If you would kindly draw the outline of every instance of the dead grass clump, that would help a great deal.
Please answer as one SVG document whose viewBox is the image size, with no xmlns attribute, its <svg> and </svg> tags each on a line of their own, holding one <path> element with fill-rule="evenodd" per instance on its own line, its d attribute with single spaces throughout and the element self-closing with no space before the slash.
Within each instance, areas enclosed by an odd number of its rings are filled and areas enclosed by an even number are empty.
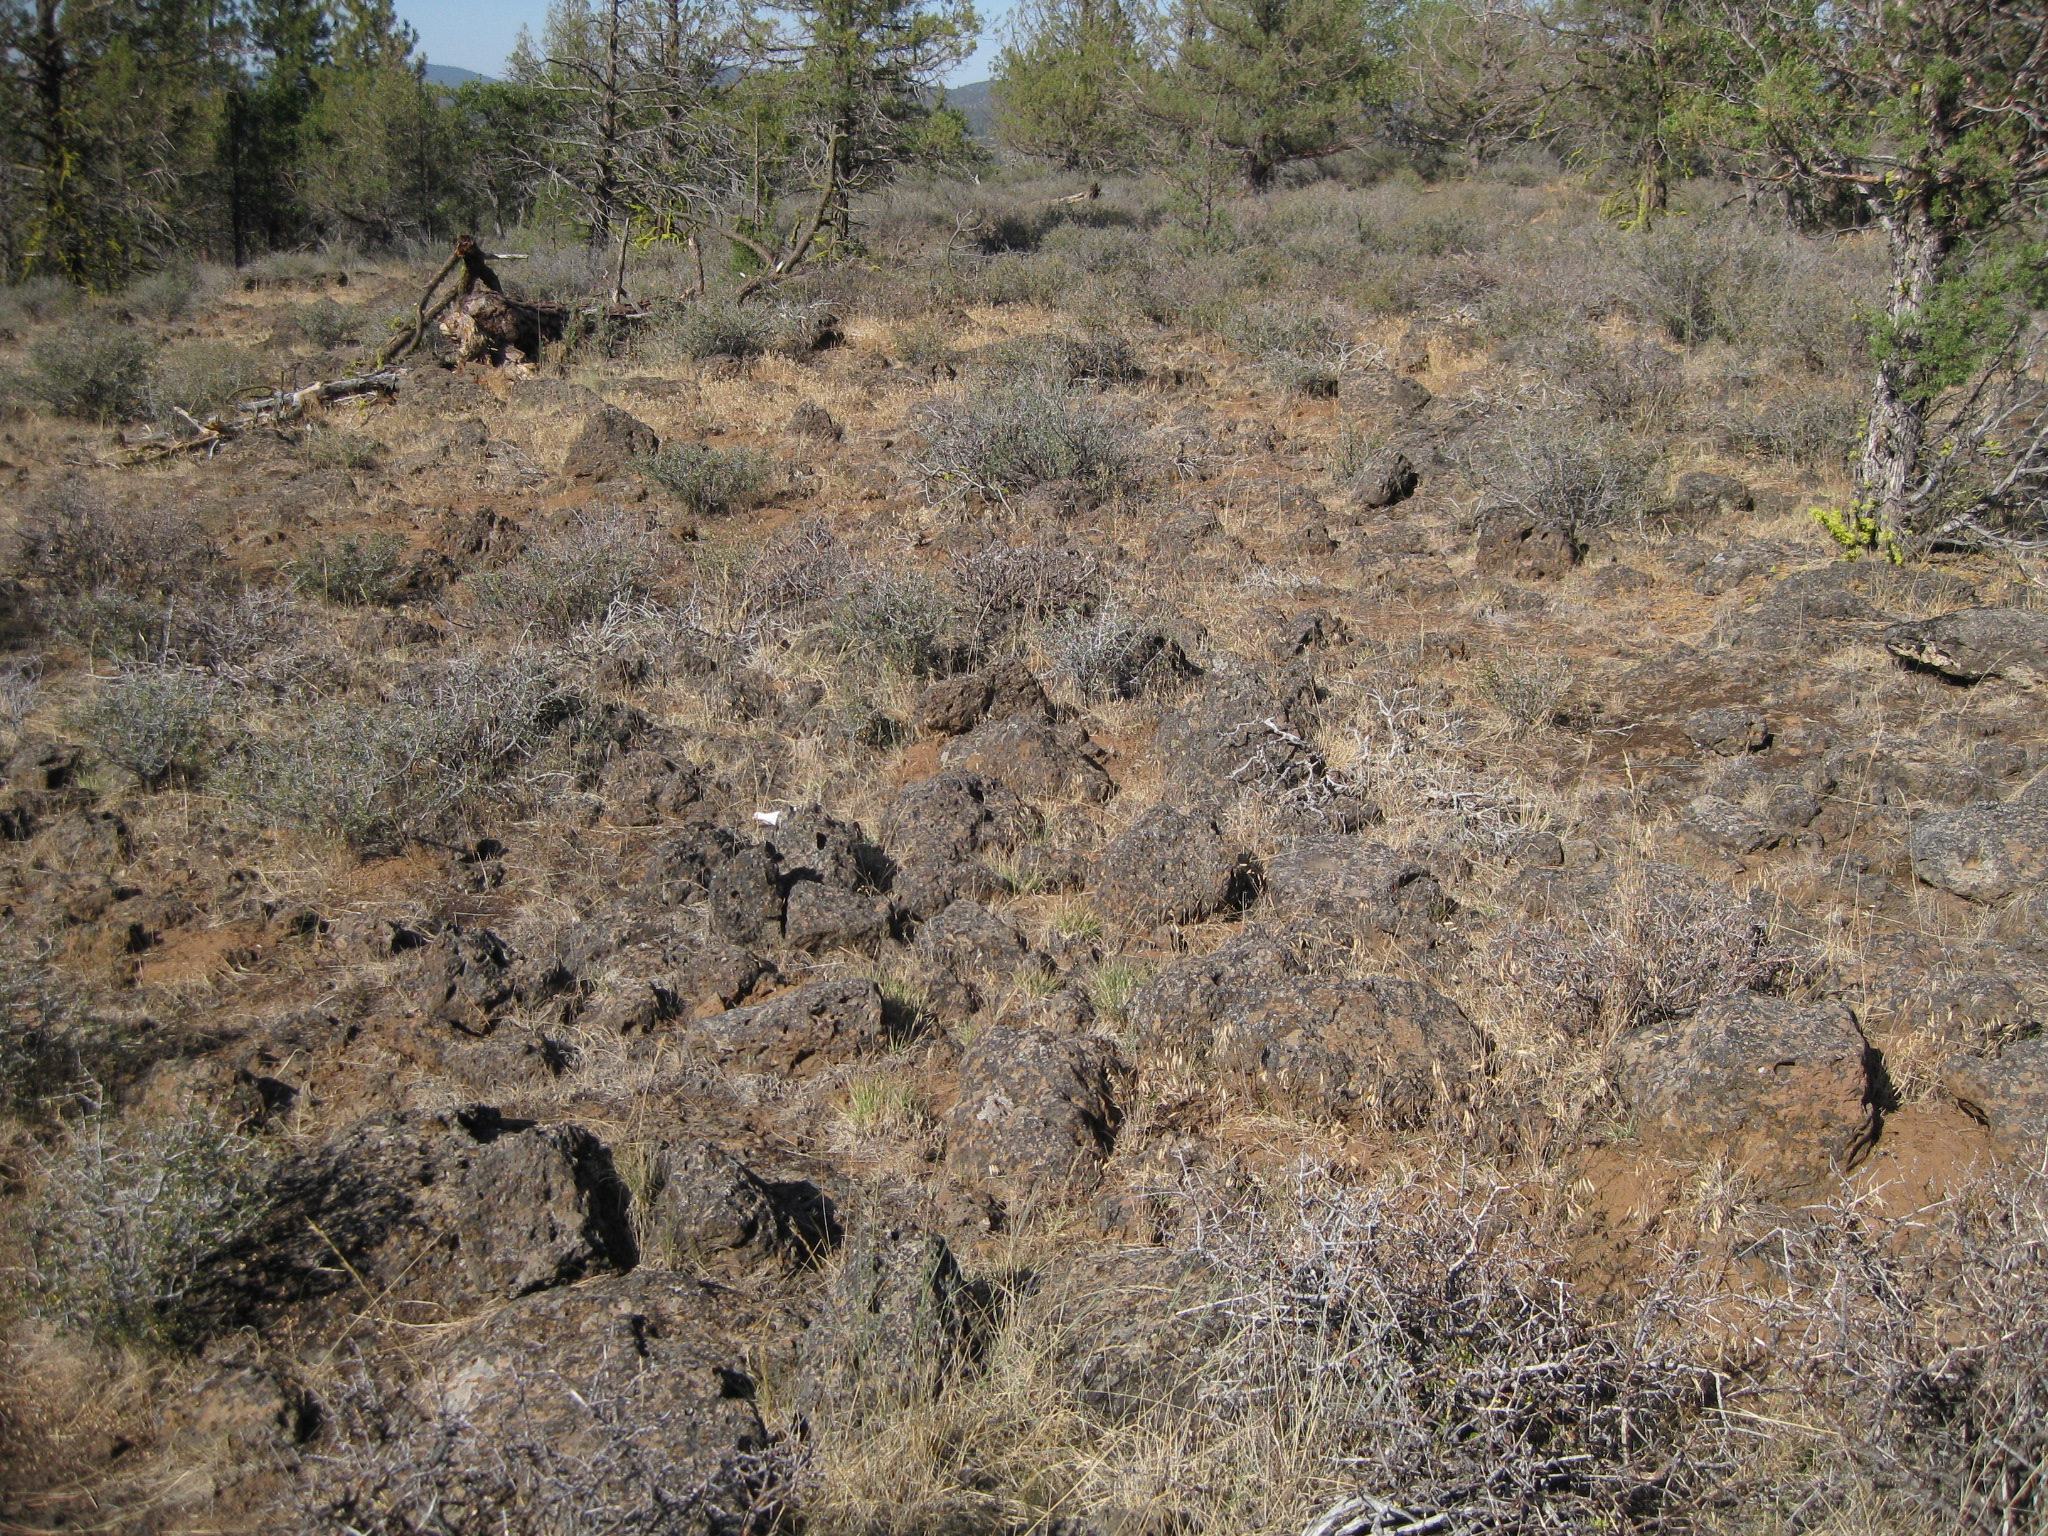
<svg viewBox="0 0 2048 1536">
<path fill-rule="evenodd" d="M 1492 955 L 1499 974 L 1547 1019 L 1575 1039 L 1687 1015 L 1714 997 L 1780 988 L 1798 971 L 1798 953 L 1777 942 L 1766 915 L 1743 899 L 1667 864 L 1641 863 L 1621 872 L 1599 901 L 1572 901 L 1569 910 L 1551 910 L 1532 920 L 1508 924 L 1494 941 Z"/>
<path fill-rule="evenodd" d="M 1568 663 L 1558 656 L 1496 656 L 1481 659 L 1472 669 L 1471 678 L 1480 696 L 1501 715 L 1511 736 L 1520 737 L 1537 725 L 1549 723 L 1574 677 Z"/>
<path fill-rule="evenodd" d="M 1124 1528 L 1295 1533 L 1343 1500 L 1388 1516 L 1337 1527 L 1485 1532 L 1618 1528 L 1698 1482 L 1697 1433 L 1719 1385 L 1673 1342 L 1669 1298 L 1657 1288 L 1611 1325 L 1595 1320 L 1556 1276 L 1559 1259 L 1513 1191 L 1471 1176 L 1447 1189 L 1396 1177 L 1352 1188 L 1321 1167 L 1303 1166 L 1285 1184 L 1197 1179 L 1156 1198 L 1179 1234 L 1172 1247 L 1063 1282 L 1072 1254 L 1052 1255 L 1015 1289 L 980 1371 L 853 1439 L 821 1443 L 814 1517 L 826 1528 L 890 1533 L 933 1528 L 942 1510 L 973 1506 L 983 1529 L 1044 1529 L 1086 1522 Z"/>
</svg>

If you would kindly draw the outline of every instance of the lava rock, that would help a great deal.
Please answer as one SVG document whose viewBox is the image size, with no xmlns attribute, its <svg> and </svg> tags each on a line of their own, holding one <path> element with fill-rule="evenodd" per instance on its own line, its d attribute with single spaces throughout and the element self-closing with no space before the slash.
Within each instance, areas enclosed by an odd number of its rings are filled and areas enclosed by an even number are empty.
<svg viewBox="0 0 2048 1536">
<path fill-rule="evenodd" d="M 1477 528 L 1476 567 L 1482 574 L 1511 576 L 1517 579 L 1553 579 L 1565 574 L 1583 559 L 1584 549 L 1567 526 L 1517 509 L 1497 508 L 1483 516 Z"/>
<path fill-rule="evenodd" d="M 965 734 L 985 720 L 1001 720 L 1021 714 L 1050 724 L 1055 718 L 1053 707 L 1035 676 L 1023 662 L 1012 659 L 993 664 L 988 668 L 943 680 L 928 688 L 918 703 L 916 719 L 921 729 L 931 735 L 954 736 Z"/>
<path fill-rule="evenodd" d="M 1102 765 L 1105 755 L 1078 725 L 1052 725 L 1024 713 L 991 720 L 945 744 L 940 757 L 946 769 L 980 775 L 1000 775 L 1021 793 L 1039 800 L 1079 800 L 1099 804 L 1115 796 L 1118 787 Z"/>
<path fill-rule="evenodd" d="M 733 1009 L 700 1022 L 693 1031 L 694 1039 L 731 1070 L 799 1079 L 882 1052 L 889 1043 L 881 994 L 871 979 L 834 977 L 815 982 L 760 1004 Z"/>
<path fill-rule="evenodd" d="M 1113 920 L 1135 930 L 1197 922 L 1236 908 L 1252 891 L 1250 855 L 1227 845 L 1214 819 L 1157 805 L 1110 843 L 1093 861 L 1093 882 L 1101 908 Z"/>
<path fill-rule="evenodd" d="M 630 1268 L 637 1256 L 627 1216 L 628 1194 L 603 1143 L 582 1127 L 511 1119 L 486 1104 L 437 1113 L 409 1112 L 362 1121 L 320 1146 L 285 1160 L 256 1197 L 257 1212 L 244 1236 L 205 1259 L 193 1286 L 189 1314 L 219 1327 L 266 1321 L 291 1308 L 335 1296 L 359 1306 L 370 1298 L 347 1295 L 364 1286 L 399 1318 L 428 1323 L 607 1270 Z"/>
<path fill-rule="evenodd" d="M 1619 1043 L 1615 1079 L 1634 1114 L 1642 1138 L 1668 1155 L 1689 1159 L 1724 1156 L 1776 1196 L 1821 1187 L 1852 1167 L 1873 1142 L 1888 1093 L 1880 1058 L 1870 1047 L 1850 1010 L 1838 1004 L 1807 1005 L 1746 993 L 1711 1000 L 1686 1019 L 1641 1030 Z"/>
<path fill-rule="evenodd" d="M 658 452 L 660 441 L 653 429 L 621 409 L 607 406 L 586 417 L 563 462 L 562 474 L 569 479 L 590 482 L 601 482 L 616 479 L 631 471 L 635 461 Z"/>
<path fill-rule="evenodd" d="M 1122 1118 L 1115 1085 L 1124 1068 L 1109 1043 L 1095 1038 L 1065 1038 L 1042 1029 L 992 1026 L 977 1036 L 960 1065 L 960 1095 L 947 1121 L 947 1165 L 956 1176 L 1012 1205 L 1072 1199 L 1096 1188 Z"/>
<path fill-rule="evenodd" d="M 1932 619 L 1895 625 L 1884 631 L 1883 643 L 1891 655 L 1966 683 L 1974 683 L 1990 677 L 2004 678 L 2030 690 L 2048 676 L 2048 614 L 2027 610 L 1979 607 L 1951 613 Z"/>
<path fill-rule="evenodd" d="M 1957 1056 L 1945 1064 L 1942 1075 L 1943 1090 L 1963 1109 L 1986 1126 L 2000 1146 L 2010 1154 L 2034 1156 L 2048 1138 L 2048 1036 L 2008 1044 L 1994 1056 Z"/>
<path fill-rule="evenodd" d="M 1671 510 L 1680 517 L 1701 518 L 1724 512 L 1753 510 L 1755 501 L 1747 484 L 1730 477 L 1697 471 L 1681 475 L 1672 491 Z"/>
<path fill-rule="evenodd" d="M 1042 818 L 1002 781 L 963 771 L 946 771 L 900 792 L 883 820 L 883 842 L 896 868 L 890 890 L 899 910 L 915 920 L 932 916 L 957 899 L 979 900 L 1005 893 L 1008 883 L 985 864 L 988 856 L 1013 853 L 1041 831 Z"/>
<path fill-rule="evenodd" d="M 1976 805 L 1923 816 L 1913 826 L 1908 840 L 1914 875 L 1921 881 L 1979 904 L 1996 903 L 2048 880 L 2048 805 L 2007 802 Z"/>
</svg>

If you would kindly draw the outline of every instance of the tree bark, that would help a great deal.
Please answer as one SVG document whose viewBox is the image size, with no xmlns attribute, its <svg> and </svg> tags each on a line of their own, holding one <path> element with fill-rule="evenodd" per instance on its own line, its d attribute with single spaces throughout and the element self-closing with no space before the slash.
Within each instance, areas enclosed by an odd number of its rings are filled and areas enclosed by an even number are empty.
<svg viewBox="0 0 2048 1536">
<path fill-rule="evenodd" d="M 1874 373 L 1868 425 L 1857 473 L 1859 499 L 1889 535 L 1904 541 L 1912 536 L 1914 490 L 1920 474 L 1928 414 L 1926 336 L 1921 324 L 1953 242 L 1934 218 L 1926 196 L 1885 216 L 1892 270 L 1888 303 L 1889 343 Z"/>
</svg>

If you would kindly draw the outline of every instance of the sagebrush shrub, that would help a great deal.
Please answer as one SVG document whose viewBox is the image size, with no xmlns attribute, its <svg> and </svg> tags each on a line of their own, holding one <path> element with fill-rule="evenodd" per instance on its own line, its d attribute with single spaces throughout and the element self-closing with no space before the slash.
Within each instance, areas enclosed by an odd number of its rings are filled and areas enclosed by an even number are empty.
<svg viewBox="0 0 2048 1536">
<path fill-rule="evenodd" d="M 1048 482 L 1069 480 L 1102 495 L 1136 488 L 1142 478 L 1137 439 L 1130 429 L 1068 388 L 1040 379 L 971 392 L 957 401 L 941 401 L 926 408 L 919 419 L 924 451 L 912 464 L 930 495 L 955 501 L 975 495 L 1000 504 L 1017 492 Z"/>
<path fill-rule="evenodd" d="M 261 819 L 319 829 L 361 849 L 387 847 L 436 828 L 474 803 L 528 756 L 579 706 L 561 683 L 553 660 L 527 651 L 494 660 L 461 657 L 409 678 L 388 701 L 334 700 L 271 723 L 270 728 L 244 738 L 228 776 L 231 792 Z"/>
<path fill-rule="evenodd" d="M 1117 602 L 1108 602 L 1091 612 L 1070 611 L 1055 616 L 1039 630 L 1039 644 L 1049 660 L 1053 675 L 1068 682 L 1082 698 L 1092 700 L 1133 699 L 1156 687 L 1166 687 L 1183 680 L 1187 663 L 1178 646 L 1155 624 L 1144 621 Z"/>
<path fill-rule="evenodd" d="M 104 1342 L 177 1342 L 188 1334 L 183 1305 L 201 1271 L 201 1260 L 249 1232 L 261 1208 L 257 1197 L 277 1158 L 271 1145 L 209 1114 L 180 1114 L 161 1123 L 114 1120 L 98 1106 L 69 1124 L 62 1142 L 41 1161 L 41 1193 L 26 1222 L 31 1263 L 24 1287 L 30 1308 Z"/>
<path fill-rule="evenodd" d="M 407 550 L 406 541 L 393 533 L 378 531 L 362 535 L 348 534 L 332 541 L 320 540 L 287 563 L 281 570 L 296 592 L 346 604 L 378 604 L 391 602 L 395 597 L 394 580 Z"/>
<path fill-rule="evenodd" d="M 616 509 L 599 509 L 580 515 L 564 528 L 534 540 L 518 558 L 498 570 L 478 574 L 470 582 L 480 609 L 492 616 L 541 633 L 558 634 L 603 616 L 613 603 L 639 601 L 651 595 L 667 566 L 642 518 Z"/>
<path fill-rule="evenodd" d="M 219 705 L 212 679 L 179 666 L 147 666 L 130 669 L 104 687 L 81 714 L 80 726 L 104 759 L 127 771 L 151 788 L 195 776 L 204 763 Z"/>
<path fill-rule="evenodd" d="M 315 345 L 328 350 L 355 343 L 360 339 L 366 317 L 359 311 L 340 304 L 324 296 L 298 311 L 296 317 L 299 327 Z"/>
<path fill-rule="evenodd" d="M 147 392 L 148 411 L 160 424 L 173 425 L 183 421 L 180 411 L 201 421 L 227 408 L 240 394 L 264 382 L 262 362 L 255 354 L 233 344 L 201 341 L 168 348 L 156 354 L 150 365 Z"/>
<path fill-rule="evenodd" d="M 162 594 L 209 583 L 218 571 L 218 551 L 196 521 L 182 511 L 164 507 L 115 510 L 80 478 L 58 481 L 25 510 L 16 532 L 16 552 L 23 573 L 61 594 L 74 595 L 109 586 L 135 593 Z"/>
<path fill-rule="evenodd" d="M 30 370 L 22 385 L 27 394 L 55 412 L 105 423 L 134 416 L 143 409 L 156 342 L 144 332 L 95 315 L 83 317 L 31 343 L 29 351 Z"/>
<path fill-rule="evenodd" d="M 634 468 L 698 515 L 718 515 L 752 507 L 769 496 L 773 483 L 773 463 L 764 455 L 744 449 L 719 449 L 695 443 L 670 442 L 654 454 L 635 461 Z"/>
<path fill-rule="evenodd" d="M 874 571 L 851 585 L 841 596 L 834 616 L 833 633 L 843 653 L 867 656 L 902 675 L 919 676 L 954 670 L 966 660 L 966 651 L 958 636 L 958 614 L 942 589 L 922 577 Z"/>
</svg>

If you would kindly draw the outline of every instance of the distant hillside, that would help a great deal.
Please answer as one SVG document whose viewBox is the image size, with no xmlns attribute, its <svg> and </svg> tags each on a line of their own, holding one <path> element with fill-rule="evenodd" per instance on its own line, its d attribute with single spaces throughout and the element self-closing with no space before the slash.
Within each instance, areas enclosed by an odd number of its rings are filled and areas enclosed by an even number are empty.
<svg viewBox="0 0 2048 1536">
<path fill-rule="evenodd" d="M 945 98 L 946 104 L 962 112 L 967 119 L 970 131 L 975 138 L 984 140 L 993 138 L 993 111 L 990 81 L 982 81 L 947 88 Z"/>
<path fill-rule="evenodd" d="M 495 78 L 477 72 L 453 66 L 429 63 L 424 67 L 423 78 L 429 83 L 453 87 L 466 83 L 480 81 L 488 82 Z"/>
</svg>

